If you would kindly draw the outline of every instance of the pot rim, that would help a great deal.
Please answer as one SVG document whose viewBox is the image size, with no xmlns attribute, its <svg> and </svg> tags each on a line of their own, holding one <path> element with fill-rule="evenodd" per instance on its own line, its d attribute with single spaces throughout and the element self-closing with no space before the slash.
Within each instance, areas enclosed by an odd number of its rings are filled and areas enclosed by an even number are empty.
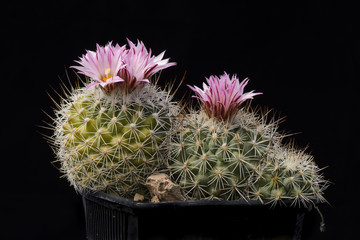
<svg viewBox="0 0 360 240">
<path fill-rule="evenodd" d="M 152 203 L 150 202 L 136 202 L 132 200 L 117 196 L 116 196 L 100 191 L 92 192 L 94 191 L 85 191 L 80 194 L 85 198 L 94 201 L 98 201 L 98 199 L 108 202 L 118 204 L 134 209 L 146 209 L 169 208 L 178 208 L 201 207 L 243 207 L 270 208 L 280 208 L 305 209 L 308 211 L 312 211 L 313 203 L 309 202 L 304 206 L 303 204 L 299 205 L 292 205 L 293 201 L 288 199 L 282 200 L 280 204 L 278 204 L 274 207 L 270 206 L 271 202 L 270 201 L 262 203 L 261 201 L 257 200 L 251 200 L 247 201 L 243 200 L 189 200 L 183 201 L 161 202 Z"/>
</svg>

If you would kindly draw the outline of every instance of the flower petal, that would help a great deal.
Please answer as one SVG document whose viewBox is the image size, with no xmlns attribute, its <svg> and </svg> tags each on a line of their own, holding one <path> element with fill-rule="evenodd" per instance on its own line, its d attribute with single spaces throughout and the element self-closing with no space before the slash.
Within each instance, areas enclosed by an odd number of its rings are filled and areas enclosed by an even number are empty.
<svg viewBox="0 0 360 240">
<path fill-rule="evenodd" d="M 188 85 L 189 88 L 194 91 L 196 95 L 192 96 L 201 100 L 205 106 L 204 108 L 207 113 L 209 117 L 213 117 L 221 121 L 230 119 L 237 111 L 242 102 L 248 99 L 253 99 L 253 97 L 263 93 L 255 93 L 252 91 L 244 94 L 244 89 L 247 84 L 249 80 L 248 78 L 244 79 L 240 84 L 238 79 L 235 74 L 230 78 L 229 74 L 225 73 L 219 77 L 215 76 L 210 76 L 209 78 L 205 78 L 207 83 L 203 82 L 203 90 L 196 86 L 193 87 Z"/>
</svg>

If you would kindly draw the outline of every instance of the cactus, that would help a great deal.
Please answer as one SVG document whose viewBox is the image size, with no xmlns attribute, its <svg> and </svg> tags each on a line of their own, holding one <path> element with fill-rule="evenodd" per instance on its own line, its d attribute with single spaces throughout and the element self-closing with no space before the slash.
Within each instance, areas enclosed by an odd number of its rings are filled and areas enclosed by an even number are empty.
<svg viewBox="0 0 360 240">
<path fill-rule="evenodd" d="M 251 199 L 263 201 L 267 201 L 274 205 L 282 202 L 287 199 L 292 200 L 292 205 L 305 205 L 309 202 L 315 200 L 323 202 L 326 201 L 323 195 L 323 191 L 327 188 L 328 184 L 320 172 L 321 171 L 314 161 L 312 156 L 306 153 L 305 150 L 299 150 L 294 147 L 294 143 L 289 145 L 280 147 L 267 156 L 267 160 L 263 162 L 253 176 L 254 180 L 253 189 L 251 189 Z"/>
<path fill-rule="evenodd" d="M 89 51 L 76 62 L 81 66 L 72 66 L 87 77 L 86 86 L 68 89 L 64 87 L 67 93 L 62 99 L 56 111 L 53 125 L 54 133 L 50 140 L 61 165 L 60 169 L 77 191 L 94 190 L 130 198 L 136 193 L 146 195 L 145 181 L 148 176 L 158 171 L 170 171 L 172 179 L 182 187 L 187 199 L 257 200 L 275 205 L 287 199 L 292 200 L 292 205 L 299 205 L 317 201 L 326 201 L 322 194 L 328 185 L 321 173 L 321 169 L 315 164 L 312 156 L 301 150 L 296 149 L 293 144 L 285 145 L 281 142 L 285 136 L 278 132 L 278 125 L 281 121 L 269 116 L 270 111 L 253 111 L 249 105 L 241 107 L 242 103 L 262 93 L 243 92 L 249 78 L 240 82 L 235 74 L 231 77 L 226 73 L 219 77 L 209 76 L 202 88 L 189 86 L 195 93 L 195 97 L 203 104 L 200 110 L 190 109 L 190 113 L 182 117 L 177 117 L 180 111 L 168 90 L 162 90 L 149 80 L 159 71 L 174 65 L 163 58 L 164 52 L 157 56 L 152 56 L 141 41 L 135 44 L 128 40 L 129 47 L 109 44 L 103 47 L 98 45 L 96 52 Z"/>
<path fill-rule="evenodd" d="M 257 169 L 263 159 L 272 151 L 275 146 L 279 144 L 282 135 L 276 134 L 277 122 L 269 123 L 265 123 L 265 118 L 261 118 L 255 114 L 248 112 L 248 107 L 240 110 L 234 118 L 234 120 L 243 120 L 245 121 L 219 122 L 209 117 L 203 112 L 194 112 L 188 115 L 179 125 L 177 134 L 173 137 L 171 169 L 174 178 L 184 189 L 187 196 L 191 199 L 223 199 L 228 200 L 243 199 L 248 200 L 247 194 L 252 179 L 250 178 Z"/>
<path fill-rule="evenodd" d="M 196 87 L 189 87 L 196 92 L 196 97 L 203 103 L 200 111 L 191 110 L 183 119 L 179 120 L 176 132 L 173 136 L 171 154 L 170 168 L 173 179 L 183 187 L 186 197 L 189 199 L 258 200 L 276 204 L 285 199 L 292 199 L 294 205 L 316 200 L 324 201 L 322 194 L 327 185 L 310 155 L 291 146 L 283 146 L 282 141 L 285 136 L 277 131 L 280 120 L 270 117 L 270 111 L 252 111 L 250 105 L 240 108 L 241 103 L 260 93 L 243 93 L 244 88 L 248 82 L 247 78 L 240 84 L 236 76 L 231 77 L 226 73 L 219 77 L 212 76 L 206 79 L 208 86 L 204 82 L 203 89 Z"/>
<path fill-rule="evenodd" d="M 204 85 L 205 92 L 196 87 L 192 89 L 200 96 L 200 100 L 205 101 L 204 108 L 200 111 L 193 111 L 179 123 L 177 134 L 173 138 L 172 159 L 170 168 L 174 179 L 183 187 L 187 197 L 191 199 L 224 199 L 228 200 L 239 199 L 247 199 L 246 195 L 249 178 L 267 152 L 271 150 L 271 146 L 278 144 L 278 138 L 276 132 L 276 124 L 265 124 L 266 117 L 260 118 L 245 109 L 238 110 L 239 105 L 244 101 L 258 94 L 252 93 L 242 93 L 249 79 L 245 79 L 240 85 L 235 75 L 231 79 L 226 73 L 219 78 L 212 76 L 207 80 L 210 86 Z M 227 96 L 225 92 L 232 88 L 231 97 Z M 234 101 L 226 101 L 230 99 Z"/>
<path fill-rule="evenodd" d="M 148 80 L 158 71 L 175 64 L 168 63 L 168 59 L 162 60 L 163 53 L 156 57 L 152 57 L 141 41 L 136 45 L 129 41 L 130 49 L 118 45 L 114 46 L 110 43 L 104 47 L 98 45 L 96 52 L 89 51 L 77 62 L 82 66 L 73 66 L 81 73 L 89 77 L 91 82 L 88 86 L 70 90 L 69 94 L 63 98 L 56 113 L 53 141 L 58 160 L 61 164 L 61 170 L 77 191 L 91 190 L 102 191 L 116 195 L 131 198 L 136 193 L 144 194 L 146 177 L 153 172 L 164 168 L 169 141 L 168 131 L 172 128 L 172 120 L 178 111 L 177 103 L 172 102 L 172 95 L 167 91 L 163 91 Z"/>
</svg>

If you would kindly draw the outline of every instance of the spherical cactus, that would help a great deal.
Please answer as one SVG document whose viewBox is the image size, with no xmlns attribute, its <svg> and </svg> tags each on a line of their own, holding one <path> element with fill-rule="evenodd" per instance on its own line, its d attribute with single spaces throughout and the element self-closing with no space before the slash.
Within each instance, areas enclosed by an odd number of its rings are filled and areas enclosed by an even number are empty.
<svg viewBox="0 0 360 240">
<path fill-rule="evenodd" d="M 247 199 L 247 193 L 249 186 L 249 178 L 256 169 L 262 159 L 279 141 L 275 129 L 277 124 L 267 124 L 264 118 L 248 111 L 244 108 L 239 111 L 238 107 L 245 100 L 253 97 L 256 93 L 243 93 L 243 89 L 247 83 L 247 79 L 240 84 L 234 75 L 231 80 L 228 74 L 224 74 L 219 78 L 211 76 L 208 80 L 210 87 L 204 84 L 205 92 L 197 88 L 191 88 L 199 94 L 200 100 L 205 101 L 205 106 L 201 111 L 190 113 L 181 121 L 173 138 L 172 159 L 171 169 L 173 177 L 184 188 L 186 196 L 191 199 Z M 230 88 L 232 91 L 231 96 L 226 95 Z M 228 105 L 223 103 L 227 101 Z"/>
<path fill-rule="evenodd" d="M 166 59 L 162 60 L 162 56 L 151 57 L 142 43 L 134 44 L 129 41 L 130 49 L 109 43 L 105 48 L 98 46 L 96 52 L 89 51 L 77 62 L 82 65 L 74 67 L 87 76 L 91 78 L 91 83 L 86 87 L 81 87 L 72 91 L 62 102 L 58 111 L 56 110 L 54 143 L 61 169 L 75 189 L 79 191 L 90 190 L 98 190 L 125 197 L 133 197 L 135 193 L 144 194 L 146 177 L 151 173 L 164 167 L 169 146 L 169 132 L 172 126 L 172 121 L 178 110 L 177 104 L 172 101 L 172 95 L 149 83 L 150 77 L 159 70 L 174 65 Z"/>
<path fill-rule="evenodd" d="M 228 200 L 241 199 L 248 199 L 247 194 L 252 181 L 250 177 L 258 168 L 263 159 L 279 144 L 281 136 L 275 132 L 276 123 L 265 123 L 265 118 L 259 118 L 256 114 L 248 112 L 247 107 L 239 111 L 234 120 L 241 118 L 247 121 L 219 122 L 210 118 L 203 112 L 196 112 L 188 115 L 182 122 L 172 140 L 172 163 L 170 167 L 174 178 L 184 189 L 187 196 L 191 199 L 224 199 Z"/>
<path fill-rule="evenodd" d="M 267 161 L 264 161 L 259 167 L 257 172 L 253 175 L 254 179 L 253 189 L 251 191 L 251 199 L 263 201 L 268 201 L 274 204 L 283 202 L 283 200 L 291 200 L 293 205 L 305 205 L 309 202 L 314 200 L 324 202 L 323 191 L 327 188 L 328 183 L 320 173 L 320 170 L 314 161 L 312 156 L 308 154 L 303 150 L 298 150 L 292 145 L 288 146 L 282 146 L 274 151 L 273 153 L 268 155 Z"/>
</svg>

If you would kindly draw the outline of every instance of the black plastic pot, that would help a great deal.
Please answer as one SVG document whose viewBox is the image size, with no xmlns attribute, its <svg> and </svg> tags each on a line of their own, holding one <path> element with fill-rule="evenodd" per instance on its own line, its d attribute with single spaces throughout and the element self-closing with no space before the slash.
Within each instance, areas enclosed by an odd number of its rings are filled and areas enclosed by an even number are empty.
<svg viewBox="0 0 360 240">
<path fill-rule="evenodd" d="M 257 201 L 246 202 L 242 201 L 196 201 L 174 202 L 146 203 L 134 202 L 130 200 L 106 194 L 102 192 L 82 194 L 85 212 L 87 237 L 91 240 L 123 240 L 152 239 L 156 240 L 169 239 L 173 240 L 182 239 L 201 239 L 205 240 L 220 239 L 301 239 L 302 228 L 305 214 L 311 210 L 311 206 L 299 208 L 280 206 L 271 209 L 269 205 L 264 205 Z"/>
</svg>

